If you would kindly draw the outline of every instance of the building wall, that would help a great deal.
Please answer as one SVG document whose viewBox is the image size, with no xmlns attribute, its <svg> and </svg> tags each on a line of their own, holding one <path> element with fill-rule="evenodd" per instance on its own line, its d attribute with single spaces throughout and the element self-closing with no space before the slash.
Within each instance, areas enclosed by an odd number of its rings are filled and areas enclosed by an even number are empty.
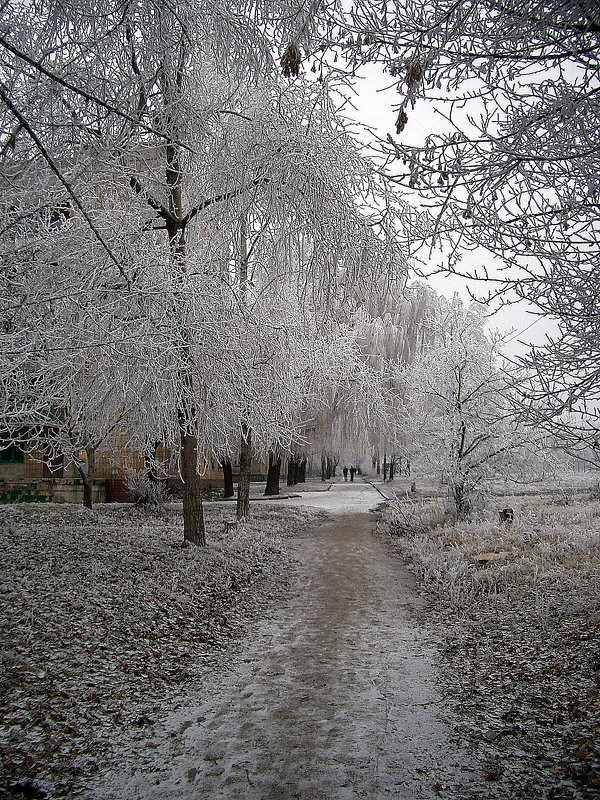
<svg viewBox="0 0 600 800">
<path fill-rule="evenodd" d="M 29 441 L 23 451 L 13 449 L 4 451 L 4 464 L 0 459 L 0 502 L 14 502 L 20 500 L 78 502 L 83 489 L 79 472 L 73 463 L 64 465 L 62 457 L 49 460 L 42 443 Z M 131 499 L 126 484 L 130 471 L 144 473 L 146 469 L 143 454 L 127 445 L 124 435 L 113 450 L 99 448 L 96 454 L 96 480 L 98 484 L 96 491 L 98 500 L 127 501 Z M 167 480 L 169 487 L 176 492 L 182 487 L 181 479 L 176 465 L 170 465 L 170 452 L 161 446 L 157 447 L 156 457 L 163 466 L 163 478 Z M 223 474 L 220 464 L 216 461 L 207 463 L 201 473 L 201 484 L 208 490 L 219 490 L 223 485 Z M 252 480 L 258 480 L 266 478 L 267 465 L 265 461 L 254 458 L 252 464 Z M 234 458 L 232 465 L 234 477 L 239 473 L 239 462 Z M 87 461 L 87 454 L 83 450 L 79 455 L 83 463 Z"/>
<path fill-rule="evenodd" d="M 12 481 L 25 479 L 25 471 L 24 464 L 20 464 L 0 464 L 0 481 Z"/>
</svg>

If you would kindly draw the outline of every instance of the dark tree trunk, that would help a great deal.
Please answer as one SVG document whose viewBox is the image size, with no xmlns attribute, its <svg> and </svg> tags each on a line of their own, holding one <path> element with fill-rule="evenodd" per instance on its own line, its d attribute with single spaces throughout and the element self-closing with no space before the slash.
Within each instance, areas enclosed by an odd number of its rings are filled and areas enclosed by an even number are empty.
<svg viewBox="0 0 600 800">
<path fill-rule="evenodd" d="M 250 503 L 249 499 L 252 458 L 251 435 L 251 429 L 243 422 L 240 447 L 240 471 L 238 485 L 237 507 L 236 514 L 238 519 L 249 517 L 250 509 Z M 240 221 L 240 245 L 239 278 L 240 302 L 243 309 L 247 306 L 249 254 L 247 236 L 247 219 L 244 212 Z"/>
<path fill-rule="evenodd" d="M 297 472 L 297 483 L 304 483 L 306 480 L 306 475 L 307 459 L 303 458 L 298 465 Z"/>
<path fill-rule="evenodd" d="M 231 461 L 229 459 L 222 461 L 221 465 L 223 473 L 224 484 L 223 495 L 226 498 L 233 497 L 234 493 L 233 474 Z"/>
<path fill-rule="evenodd" d="M 160 442 L 155 442 L 152 449 L 152 452 L 146 452 L 144 455 L 145 470 L 148 481 L 153 484 L 158 484 L 159 480 L 156 455 Z"/>
<path fill-rule="evenodd" d="M 327 457 L 327 475 L 328 479 L 332 477 L 333 477 L 334 473 L 333 465 L 333 461 L 331 457 Z"/>
<path fill-rule="evenodd" d="M 196 437 L 186 432 L 180 422 L 181 440 L 181 447 L 180 462 L 181 476 L 184 484 L 183 493 L 184 541 L 190 544 L 204 546 L 206 542 L 202 495 L 202 488 L 197 470 L 197 441 Z"/>
<path fill-rule="evenodd" d="M 394 459 L 390 459 L 389 472 L 389 479 L 391 482 L 394 478 L 395 463 Z"/>
<path fill-rule="evenodd" d="M 244 423 L 242 426 L 242 433 L 240 447 L 240 471 L 238 485 L 238 490 L 236 516 L 239 519 L 249 516 L 250 510 L 250 504 L 249 495 L 252 460 L 251 429 Z"/>
<path fill-rule="evenodd" d="M 469 516 L 470 506 L 467 489 L 464 482 L 459 482 L 453 486 L 452 491 L 458 520 L 464 520 Z"/>
<path fill-rule="evenodd" d="M 190 544 L 204 546 L 206 542 L 201 486 L 197 470 L 197 442 L 196 437 L 182 432 L 181 441 L 181 474 L 184 484 L 183 495 L 184 541 Z"/>
<path fill-rule="evenodd" d="M 266 486 L 264 494 L 267 496 L 276 495 L 280 494 L 280 482 L 281 460 L 281 455 L 274 456 L 273 451 L 269 450 L 269 462 L 267 476 Z"/>
<path fill-rule="evenodd" d="M 290 455 L 288 459 L 287 472 L 287 485 L 291 486 L 297 484 L 297 457 L 294 455 Z"/>
<path fill-rule="evenodd" d="M 83 484 L 83 504 L 86 508 L 91 509 L 93 508 L 93 485 L 89 483 L 86 479 Z"/>
<path fill-rule="evenodd" d="M 328 476 L 327 475 L 327 461 L 326 457 L 322 454 L 321 461 L 321 481 L 326 481 Z"/>
<path fill-rule="evenodd" d="M 198 462 L 198 448 L 197 437 L 190 433 L 183 410 L 178 409 L 181 449 L 180 460 L 183 485 L 184 542 L 202 546 L 206 544 L 201 484 L 197 470 Z M 167 139 L 165 147 L 165 173 L 167 188 L 168 214 L 162 213 L 169 240 L 171 263 L 174 276 L 182 283 L 186 272 L 186 243 L 182 196 L 182 174 L 175 128 L 173 140 Z M 183 344 L 183 361 L 179 374 L 179 379 L 193 397 L 194 389 L 192 375 L 193 359 L 189 342 L 189 331 L 184 328 L 180 331 Z M 178 98 L 183 75 L 183 59 L 177 67 L 177 82 L 170 88 Z M 168 108 L 167 115 L 172 112 Z"/>
</svg>

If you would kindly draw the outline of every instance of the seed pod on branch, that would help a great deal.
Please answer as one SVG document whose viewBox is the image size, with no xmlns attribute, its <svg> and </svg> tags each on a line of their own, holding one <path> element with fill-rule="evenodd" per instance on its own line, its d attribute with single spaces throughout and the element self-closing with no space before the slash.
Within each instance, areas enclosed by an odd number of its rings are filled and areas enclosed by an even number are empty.
<svg viewBox="0 0 600 800">
<path fill-rule="evenodd" d="M 407 66 L 407 70 L 405 80 L 409 87 L 417 86 L 421 81 L 423 77 L 423 70 L 422 66 L 419 61 L 414 61 Z"/>
<path fill-rule="evenodd" d="M 287 47 L 281 59 L 281 65 L 284 76 L 289 77 L 297 77 L 299 74 L 299 70 L 302 58 L 300 49 L 296 43 L 293 40 Z"/>
<path fill-rule="evenodd" d="M 398 135 L 403 131 L 408 120 L 408 117 L 404 108 L 401 108 L 397 117 L 396 124 L 396 131 Z"/>
</svg>

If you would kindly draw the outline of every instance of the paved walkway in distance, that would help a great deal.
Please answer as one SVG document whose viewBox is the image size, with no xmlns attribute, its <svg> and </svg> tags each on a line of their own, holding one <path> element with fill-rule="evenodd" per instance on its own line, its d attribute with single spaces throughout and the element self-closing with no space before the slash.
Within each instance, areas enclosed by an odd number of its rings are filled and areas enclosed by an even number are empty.
<svg viewBox="0 0 600 800">
<path fill-rule="evenodd" d="M 343 800 L 357 798 L 404 800 L 438 797 L 442 787 L 467 781 L 460 762 L 464 757 L 450 750 L 448 729 L 440 722 L 431 649 L 426 634 L 415 622 L 411 612 L 419 605 L 409 574 L 381 541 L 369 533 L 374 520 L 367 510 L 382 501 L 374 487 L 361 482 L 334 484 L 329 490 L 286 501 L 332 511 L 330 518 L 296 543 L 300 561 L 298 590 L 256 627 L 224 672 L 209 674 L 198 695 L 169 716 L 161 743 L 155 751 L 155 771 L 113 777 L 112 786 L 104 786 L 102 797 L 132 800 L 232 800 L 240 798 L 251 800 Z"/>
</svg>

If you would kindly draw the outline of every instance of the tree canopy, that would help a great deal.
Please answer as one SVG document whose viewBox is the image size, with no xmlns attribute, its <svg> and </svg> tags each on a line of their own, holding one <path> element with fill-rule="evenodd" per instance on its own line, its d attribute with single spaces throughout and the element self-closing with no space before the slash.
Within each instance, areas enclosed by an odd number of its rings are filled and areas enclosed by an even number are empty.
<svg viewBox="0 0 600 800">
<path fill-rule="evenodd" d="M 442 0 L 431 5 L 418 0 L 358 0 L 328 16 L 321 51 L 323 60 L 332 65 L 331 51 L 344 56 L 337 66 L 357 73 L 366 62 L 381 65 L 398 94 L 396 129 L 379 143 L 384 171 L 395 184 L 417 196 L 429 209 L 431 224 L 412 239 L 413 250 L 428 254 L 436 244 L 446 248 L 448 270 L 481 281 L 481 295 L 525 300 L 534 313 L 553 315 L 559 322 L 561 334 L 521 362 L 528 375 L 526 404 L 533 417 L 588 449 L 598 437 L 597 411 L 598 285 L 597 269 L 600 256 L 600 10 L 593 0 L 528 0 L 518 3 L 507 0 Z M 407 143 L 405 129 L 408 120 L 432 108 L 443 121 L 441 133 L 429 133 L 421 144 Z M 567 416 L 577 405 L 577 417 Z"/>
</svg>

